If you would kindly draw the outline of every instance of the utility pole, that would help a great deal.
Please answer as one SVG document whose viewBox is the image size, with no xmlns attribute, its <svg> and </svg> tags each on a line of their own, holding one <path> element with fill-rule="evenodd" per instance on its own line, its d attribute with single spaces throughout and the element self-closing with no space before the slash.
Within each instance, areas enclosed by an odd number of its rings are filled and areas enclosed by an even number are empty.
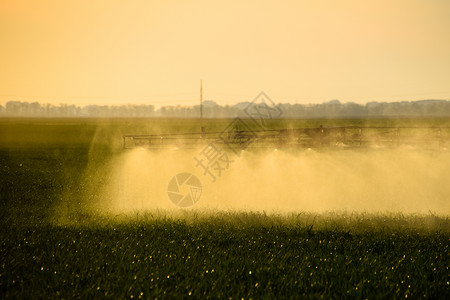
<svg viewBox="0 0 450 300">
<path fill-rule="evenodd" d="M 203 95 L 202 91 L 203 93 L 202 86 L 202 79 L 200 82 L 200 118 L 202 121 L 203 115 Z"/>
<path fill-rule="evenodd" d="M 201 132 L 201 138 L 204 138 L 205 136 L 205 127 L 203 125 L 203 94 L 202 83 L 202 79 L 200 82 L 200 114 Z"/>
</svg>

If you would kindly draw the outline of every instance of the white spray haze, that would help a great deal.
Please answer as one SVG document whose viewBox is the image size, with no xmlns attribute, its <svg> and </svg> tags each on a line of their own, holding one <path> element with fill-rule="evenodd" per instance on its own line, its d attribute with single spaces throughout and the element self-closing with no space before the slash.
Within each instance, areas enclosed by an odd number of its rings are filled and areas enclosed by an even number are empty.
<svg viewBox="0 0 450 300">
<path fill-rule="evenodd" d="M 203 169 L 195 166 L 194 157 L 200 152 L 201 148 L 193 150 L 174 150 L 154 151 L 142 149 L 134 149 L 117 154 L 100 168 L 89 167 L 86 178 L 91 184 L 86 194 L 88 207 L 100 213 L 124 213 L 140 211 L 165 210 L 169 211 L 190 210 L 213 210 L 287 212 L 309 211 L 313 212 L 336 211 L 425 213 L 431 212 L 441 215 L 448 215 L 450 211 L 450 153 L 446 151 L 430 151 L 407 148 L 387 149 L 320 150 L 270 151 L 255 153 L 251 151 L 244 151 L 240 157 L 234 156 L 231 164 L 213 184 L 210 176 L 203 174 Z M 170 201 L 167 194 L 167 185 L 172 177 L 181 172 L 188 172 L 195 175 L 201 180 L 203 189 L 200 200 L 191 208 L 179 208 Z"/>
</svg>

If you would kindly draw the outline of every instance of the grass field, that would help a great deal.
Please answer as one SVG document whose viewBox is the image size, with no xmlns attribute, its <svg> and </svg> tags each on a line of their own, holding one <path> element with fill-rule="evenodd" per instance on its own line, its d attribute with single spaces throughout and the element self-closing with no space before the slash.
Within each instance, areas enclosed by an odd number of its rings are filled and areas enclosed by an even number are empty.
<svg viewBox="0 0 450 300">
<path fill-rule="evenodd" d="M 162 120 L 28 119 L 0 119 L 0 214 L 1 218 L 0 297 L 5 298 L 70 298 L 74 297 L 149 298 L 303 298 L 450 298 L 450 229 L 449 210 L 416 213 L 337 210 L 325 212 L 302 210 L 280 213 L 261 210 L 202 210 L 173 208 L 153 210 L 136 210 L 120 213 L 99 213 L 85 208 L 89 201 L 95 201 L 97 193 L 89 184 L 93 182 L 101 186 L 108 186 L 109 177 L 101 175 L 95 178 L 85 178 L 94 169 L 97 175 L 105 173 L 109 162 L 122 153 L 120 135 L 174 131 L 198 131 L 198 120 Z M 449 125 L 448 119 L 359 120 L 287 120 L 274 122 L 271 127 L 334 125 Z M 221 130 L 230 120 L 206 120 L 207 130 Z M 429 194 L 450 200 L 447 188 Z M 438 174 L 448 174 L 447 164 L 442 163 Z M 426 187 L 437 187 L 430 181 L 421 191 L 426 198 Z M 433 168 L 427 178 L 434 181 Z M 444 185 L 450 177 L 439 178 Z M 423 203 L 434 201 L 424 198 Z"/>
</svg>

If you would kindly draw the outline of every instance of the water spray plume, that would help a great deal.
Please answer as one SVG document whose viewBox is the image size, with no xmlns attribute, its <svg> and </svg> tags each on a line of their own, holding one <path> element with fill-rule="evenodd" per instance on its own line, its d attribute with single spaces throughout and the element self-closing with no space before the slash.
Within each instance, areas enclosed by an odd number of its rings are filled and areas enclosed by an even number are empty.
<svg viewBox="0 0 450 300">
<path fill-rule="evenodd" d="M 214 182 L 195 166 L 193 158 L 199 150 L 195 149 L 178 151 L 174 150 L 154 151 L 142 149 L 135 149 L 123 153 L 111 159 L 108 164 L 107 171 L 97 174 L 99 182 L 103 182 L 94 201 L 97 210 L 106 213 L 126 213 L 137 211 L 167 210 L 176 212 L 181 209 L 169 201 L 167 194 L 167 184 L 174 175 L 181 172 L 188 172 L 194 174 L 201 180 L 203 188 L 201 199 L 188 210 L 291 212 L 309 211 L 313 212 L 336 211 L 424 213 L 433 212 L 444 215 L 450 213 L 450 186 L 448 185 L 450 165 L 450 152 L 430 152 L 411 149 L 381 150 L 346 150 L 318 151 L 309 149 L 292 152 L 280 151 L 252 152 L 246 151 L 232 163 L 229 170 Z"/>
</svg>

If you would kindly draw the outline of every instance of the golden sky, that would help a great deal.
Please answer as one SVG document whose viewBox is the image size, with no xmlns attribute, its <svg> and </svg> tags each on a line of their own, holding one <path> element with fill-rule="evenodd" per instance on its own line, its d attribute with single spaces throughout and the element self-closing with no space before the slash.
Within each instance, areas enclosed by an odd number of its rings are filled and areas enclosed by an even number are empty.
<svg viewBox="0 0 450 300">
<path fill-rule="evenodd" d="M 250 101 L 263 89 L 275 102 L 316 103 L 337 99 L 362 103 L 373 101 L 394 101 L 428 99 L 450 99 L 450 0 L 359 0 L 233 1 L 194 0 L 190 1 L 150 0 L 117 1 L 113 0 L 0 0 L 0 105 L 10 100 L 34 101 L 57 104 L 119 104 L 190 105 L 198 103 L 200 78 L 204 84 L 204 98 L 223 104 L 232 104 L 241 101 Z"/>
</svg>

